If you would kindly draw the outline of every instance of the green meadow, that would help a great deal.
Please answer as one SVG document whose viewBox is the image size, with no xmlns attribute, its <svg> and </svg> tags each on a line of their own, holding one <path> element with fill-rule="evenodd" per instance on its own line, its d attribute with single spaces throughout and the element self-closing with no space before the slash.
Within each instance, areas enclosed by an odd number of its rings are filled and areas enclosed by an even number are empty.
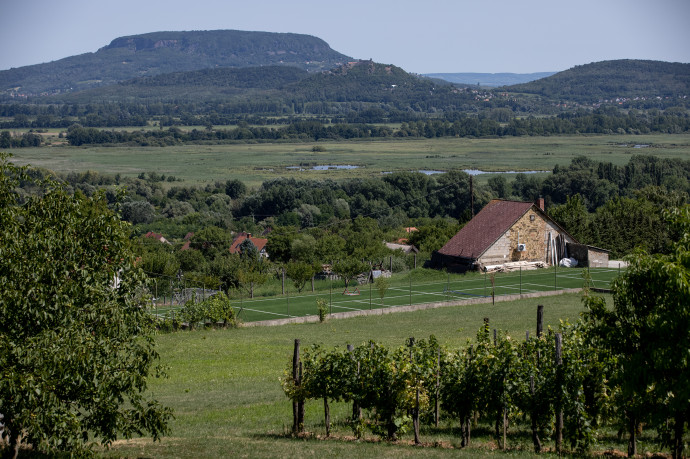
<svg viewBox="0 0 690 459">
<path fill-rule="evenodd" d="M 390 346 L 402 346 L 408 337 L 427 338 L 432 334 L 449 349 L 457 349 L 475 337 L 485 317 L 489 317 L 491 327 L 507 331 L 515 339 L 524 339 L 527 329 L 533 334 L 536 326 L 537 305 L 543 303 L 545 326 L 557 327 L 560 320 L 576 321 L 583 308 L 579 293 L 553 296 L 519 301 L 448 307 L 430 310 L 336 320 L 327 318 L 326 322 L 272 327 L 254 327 L 234 329 L 209 329 L 158 335 L 156 339 L 162 362 L 167 368 L 168 379 L 153 379 L 150 384 L 150 394 L 176 411 L 170 434 L 157 443 L 145 438 L 117 442 L 104 455 L 124 457 L 405 457 L 495 456 L 500 453 L 487 425 L 475 428 L 471 447 L 459 449 L 458 422 L 444 418 L 438 428 L 426 426 L 422 429 L 423 448 L 411 446 L 412 434 L 405 434 L 396 443 L 382 442 L 368 432 L 363 441 L 355 442 L 346 420 L 352 406 L 336 402 L 331 409 L 333 426 L 332 438 L 326 440 L 321 402 L 307 402 L 305 422 L 306 437 L 297 439 L 289 436 L 292 420 L 292 405 L 282 391 L 279 380 L 291 361 L 294 339 L 299 338 L 303 349 L 317 343 L 330 348 L 374 340 Z M 526 426 L 511 426 L 510 453 L 530 458 L 531 442 Z M 612 438 L 601 438 L 601 447 L 625 448 Z"/>
<path fill-rule="evenodd" d="M 518 137 L 487 139 L 449 138 L 414 140 L 345 141 L 297 143 L 243 143 L 220 145 L 186 145 L 170 147 L 72 147 L 61 145 L 37 148 L 16 149 L 11 151 L 17 164 L 30 164 L 60 172 L 93 170 L 102 173 L 135 177 L 142 172 L 154 171 L 184 179 L 187 184 L 204 184 L 231 179 L 240 179 L 250 186 L 255 186 L 267 180 L 279 177 L 293 177 L 301 179 L 331 179 L 338 180 L 356 177 L 371 177 L 394 171 L 473 169 L 496 172 L 517 171 L 551 171 L 555 165 L 568 165 L 575 156 L 582 155 L 601 161 L 609 161 L 617 165 L 625 165 L 634 154 L 654 155 L 665 158 L 690 158 L 690 134 L 672 135 L 613 135 L 529 137 Z M 337 170 L 309 170 L 314 165 L 354 165 L 357 169 Z M 316 145 L 321 146 L 324 151 L 313 151 Z M 489 174 L 482 174 L 479 180 L 486 180 Z"/>
</svg>

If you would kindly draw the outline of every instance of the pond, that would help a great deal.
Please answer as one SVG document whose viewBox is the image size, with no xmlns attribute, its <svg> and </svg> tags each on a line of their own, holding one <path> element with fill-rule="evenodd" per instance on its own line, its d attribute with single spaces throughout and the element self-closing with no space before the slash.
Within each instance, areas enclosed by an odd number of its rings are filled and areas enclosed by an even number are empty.
<svg viewBox="0 0 690 459">
<path fill-rule="evenodd" d="M 311 167 L 307 166 L 287 166 L 286 169 L 303 171 L 310 170 L 345 170 L 356 169 L 360 167 L 356 165 L 316 165 Z"/>
</svg>

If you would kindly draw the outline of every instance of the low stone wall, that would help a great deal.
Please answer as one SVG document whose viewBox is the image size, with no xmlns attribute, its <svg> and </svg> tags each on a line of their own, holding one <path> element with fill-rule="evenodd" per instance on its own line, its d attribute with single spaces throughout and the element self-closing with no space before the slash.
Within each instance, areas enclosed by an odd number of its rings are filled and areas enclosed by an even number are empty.
<svg viewBox="0 0 690 459">
<path fill-rule="evenodd" d="M 431 303 L 365 310 L 341 312 L 328 315 L 328 319 L 342 319 L 361 316 L 379 315 L 439 308 L 443 307 L 492 303 L 492 297 L 482 297 L 463 300 L 437 302 Z M 241 327 L 277 326 L 290 324 L 313 323 L 320 321 L 317 315 L 309 316 L 269 320 L 243 323 Z M 558 295 L 568 293 L 578 293 L 582 291 L 579 287 L 574 289 L 568 289 L 520 294 L 506 295 L 495 297 L 495 302 L 505 302 L 523 299 L 535 298 Z"/>
</svg>

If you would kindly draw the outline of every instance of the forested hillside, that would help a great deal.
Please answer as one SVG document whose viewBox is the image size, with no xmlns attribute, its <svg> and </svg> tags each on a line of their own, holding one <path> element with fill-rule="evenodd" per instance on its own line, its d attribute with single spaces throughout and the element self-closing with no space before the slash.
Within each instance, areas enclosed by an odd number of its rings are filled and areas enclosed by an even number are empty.
<svg viewBox="0 0 690 459">
<path fill-rule="evenodd" d="M 627 98 L 663 98 L 690 95 L 690 64 L 635 60 L 612 60 L 582 65 L 533 82 L 502 88 L 513 93 L 525 93 L 536 94 L 552 100 L 563 100 L 589 103 L 604 99 Z"/>
<path fill-rule="evenodd" d="M 216 30 L 210 31 L 176 32 L 159 32 L 116 38 L 108 45 L 95 52 L 65 58 L 53 62 L 0 71 L 0 90 L 4 96 L 36 96 L 77 91 L 88 88 L 112 84 L 137 77 L 218 67 L 246 67 L 272 65 L 289 65 L 312 71 L 328 69 L 353 59 L 331 49 L 323 40 L 312 36 L 298 34 L 238 31 L 234 30 Z"/>
</svg>

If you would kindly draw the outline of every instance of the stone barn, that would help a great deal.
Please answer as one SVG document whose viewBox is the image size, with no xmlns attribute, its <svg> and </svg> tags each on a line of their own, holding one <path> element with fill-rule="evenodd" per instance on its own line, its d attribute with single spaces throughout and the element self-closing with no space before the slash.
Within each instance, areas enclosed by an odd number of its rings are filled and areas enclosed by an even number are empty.
<svg viewBox="0 0 690 459">
<path fill-rule="evenodd" d="M 495 199 L 491 201 L 469 222 L 438 251 L 432 255 L 431 266 L 438 268 L 445 268 L 451 271 L 460 272 L 513 262 L 539 262 L 549 265 L 567 256 L 567 245 L 578 242 L 544 212 L 544 200 L 540 199 L 535 202 L 526 202 Z"/>
</svg>

